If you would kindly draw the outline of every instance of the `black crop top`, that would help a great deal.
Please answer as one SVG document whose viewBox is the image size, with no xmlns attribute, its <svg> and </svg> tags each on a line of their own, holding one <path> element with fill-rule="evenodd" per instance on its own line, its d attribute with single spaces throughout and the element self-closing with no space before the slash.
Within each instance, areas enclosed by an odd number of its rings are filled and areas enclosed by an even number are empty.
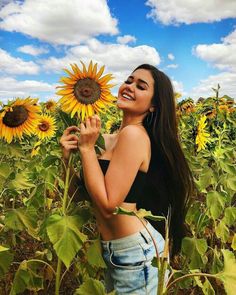
<svg viewBox="0 0 236 295">
<path fill-rule="evenodd" d="M 142 198 L 144 198 L 144 190 L 146 182 L 147 173 L 139 170 L 131 187 L 125 199 L 125 202 L 132 203 L 137 203 L 137 205 L 139 204 Z M 106 172 L 108 168 L 110 161 L 111 160 L 102 159 L 98 159 L 102 170 L 104 175 L 105 175 Z"/>
</svg>

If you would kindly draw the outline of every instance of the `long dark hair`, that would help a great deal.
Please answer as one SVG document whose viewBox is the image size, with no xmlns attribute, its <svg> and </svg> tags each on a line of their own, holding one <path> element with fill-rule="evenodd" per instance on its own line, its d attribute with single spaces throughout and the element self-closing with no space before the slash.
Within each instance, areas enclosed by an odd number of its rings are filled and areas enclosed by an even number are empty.
<svg viewBox="0 0 236 295">
<path fill-rule="evenodd" d="M 194 183 L 192 174 L 181 148 L 178 136 L 178 129 L 176 115 L 176 106 L 173 88 L 170 80 L 164 73 L 153 66 L 148 64 L 142 64 L 134 70 L 141 69 L 147 70 L 151 73 L 154 80 L 154 94 L 152 100 L 152 104 L 154 108 L 154 112 L 147 115 L 143 120 L 143 124 L 151 140 L 151 159 L 148 174 L 148 182 L 147 189 L 149 196 L 145 196 L 143 200 L 146 206 L 154 214 L 163 215 L 167 216 L 169 207 L 171 216 L 170 223 L 170 235 L 172 242 L 172 247 L 171 254 L 174 255 L 180 250 L 182 238 L 185 236 L 185 228 L 184 224 L 186 209 L 186 204 L 189 198 L 194 193 Z M 164 224 L 157 223 L 153 225 L 164 235 Z"/>
</svg>

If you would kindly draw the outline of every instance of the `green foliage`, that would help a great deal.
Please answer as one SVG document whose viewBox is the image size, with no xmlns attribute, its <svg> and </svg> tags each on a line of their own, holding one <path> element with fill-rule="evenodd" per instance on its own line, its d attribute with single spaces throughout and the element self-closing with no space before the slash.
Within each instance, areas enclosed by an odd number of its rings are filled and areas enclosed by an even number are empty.
<svg viewBox="0 0 236 295">
<path fill-rule="evenodd" d="M 57 130 L 55 136 L 49 140 L 44 140 L 39 144 L 38 138 L 26 136 L 20 141 L 15 141 L 10 144 L 0 141 L 0 294 L 2 281 L 9 295 L 41 291 L 53 295 L 56 283 L 61 293 L 65 292 L 78 294 L 106 294 L 103 282 L 105 265 L 102 258 L 100 244 L 93 217 L 90 203 L 77 200 L 77 195 L 72 198 L 64 193 L 67 185 L 62 176 L 61 150 L 59 144 L 59 139 L 66 127 L 73 125 L 78 125 L 79 121 L 58 109 L 55 114 L 57 122 Z M 192 171 L 197 189 L 188 204 L 186 219 L 189 234 L 182 242 L 181 252 L 174 265 L 172 281 L 177 280 L 164 294 L 173 294 L 181 289 L 180 294 L 199 293 L 208 295 L 224 294 L 222 285 L 214 283 L 215 278 L 222 282 L 228 295 L 235 294 L 236 271 L 235 266 L 236 236 L 235 232 L 236 218 L 235 198 L 236 184 L 236 116 L 234 100 L 228 96 L 219 97 L 219 91 L 216 96 L 194 102 L 191 97 L 178 103 L 177 108 L 179 135 L 184 153 Z M 121 122 L 121 113 L 113 107 L 101 115 L 102 123 L 102 132 L 117 132 Z M 199 120 L 203 115 L 207 116 L 206 129 L 210 134 L 210 139 L 205 148 L 197 152 L 196 138 Z M 164 216 L 155 216 L 149 211 L 142 209 L 136 212 L 129 212 L 122 208 L 117 208 L 116 214 L 127 214 L 157 221 L 164 220 Z M 104 138 L 100 135 L 96 144 L 96 150 L 98 154 L 105 148 Z M 81 169 L 80 154 L 76 153 L 73 159 L 73 164 L 76 171 Z M 38 155 L 30 157 L 32 150 L 36 145 L 40 147 Z M 202 275 L 192 277 L 196 272 Z M 155 266 L 161 266 L 156 261 Z M 67 283 L 70 282 L 69 291 Z"/>
<path fill-rule="evenodd" d="M 47 221 L 47 233 L 59 258 L 60 258 L 68 269 L 72 260 L 76 254 L 81 248 L 83 244 L 87 237 L 83 233 L 78 230 L 82 225 L 82 219 L 78 216 L 62 216 L 55 214 L 49 217 Z"/>
</svg>

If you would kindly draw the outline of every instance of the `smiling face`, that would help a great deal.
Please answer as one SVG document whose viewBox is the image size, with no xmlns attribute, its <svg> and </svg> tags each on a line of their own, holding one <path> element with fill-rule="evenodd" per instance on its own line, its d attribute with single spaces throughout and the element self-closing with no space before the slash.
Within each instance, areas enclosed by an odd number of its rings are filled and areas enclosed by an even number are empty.
<svg viewBox="0 0 236 295">
<path fill-rule="evenodd" d="M 145 69 L 138 69 L 131 74 L 125 82 L 121 85 L 119 89 L 118 94 L 117 106 L 124 111 L 128 112 L 132 112 L 136 114 L 146 114 L 151 106 L 151 102 L 154 92 L 154 80 L 151 73 Z"/>
</svg>

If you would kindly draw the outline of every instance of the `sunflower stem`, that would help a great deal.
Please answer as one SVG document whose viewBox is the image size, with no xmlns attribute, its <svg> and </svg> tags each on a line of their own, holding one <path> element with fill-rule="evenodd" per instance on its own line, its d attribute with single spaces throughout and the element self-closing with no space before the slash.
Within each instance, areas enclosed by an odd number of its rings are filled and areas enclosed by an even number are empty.
<svg viewBox="0 0 236 295">
<path fill-rule="evenodd" d="M 69 184 L 70 168 L 72 160 L 72 154 L 70 154 L 67 167 L 66 168 L 66 174 L 64 190 L 62 205 L 62 209 L 63 215 L 66 215 L 67 203 L 68 196 Z"/>
<path fill-rule="evenodd" d="M 55 291 L 55 295 L 59 295 L 60 284 L 60 280 L 61 270 L 62 262 L 58 256 L 57 268 L 56 273 Z"/>
</svg>

